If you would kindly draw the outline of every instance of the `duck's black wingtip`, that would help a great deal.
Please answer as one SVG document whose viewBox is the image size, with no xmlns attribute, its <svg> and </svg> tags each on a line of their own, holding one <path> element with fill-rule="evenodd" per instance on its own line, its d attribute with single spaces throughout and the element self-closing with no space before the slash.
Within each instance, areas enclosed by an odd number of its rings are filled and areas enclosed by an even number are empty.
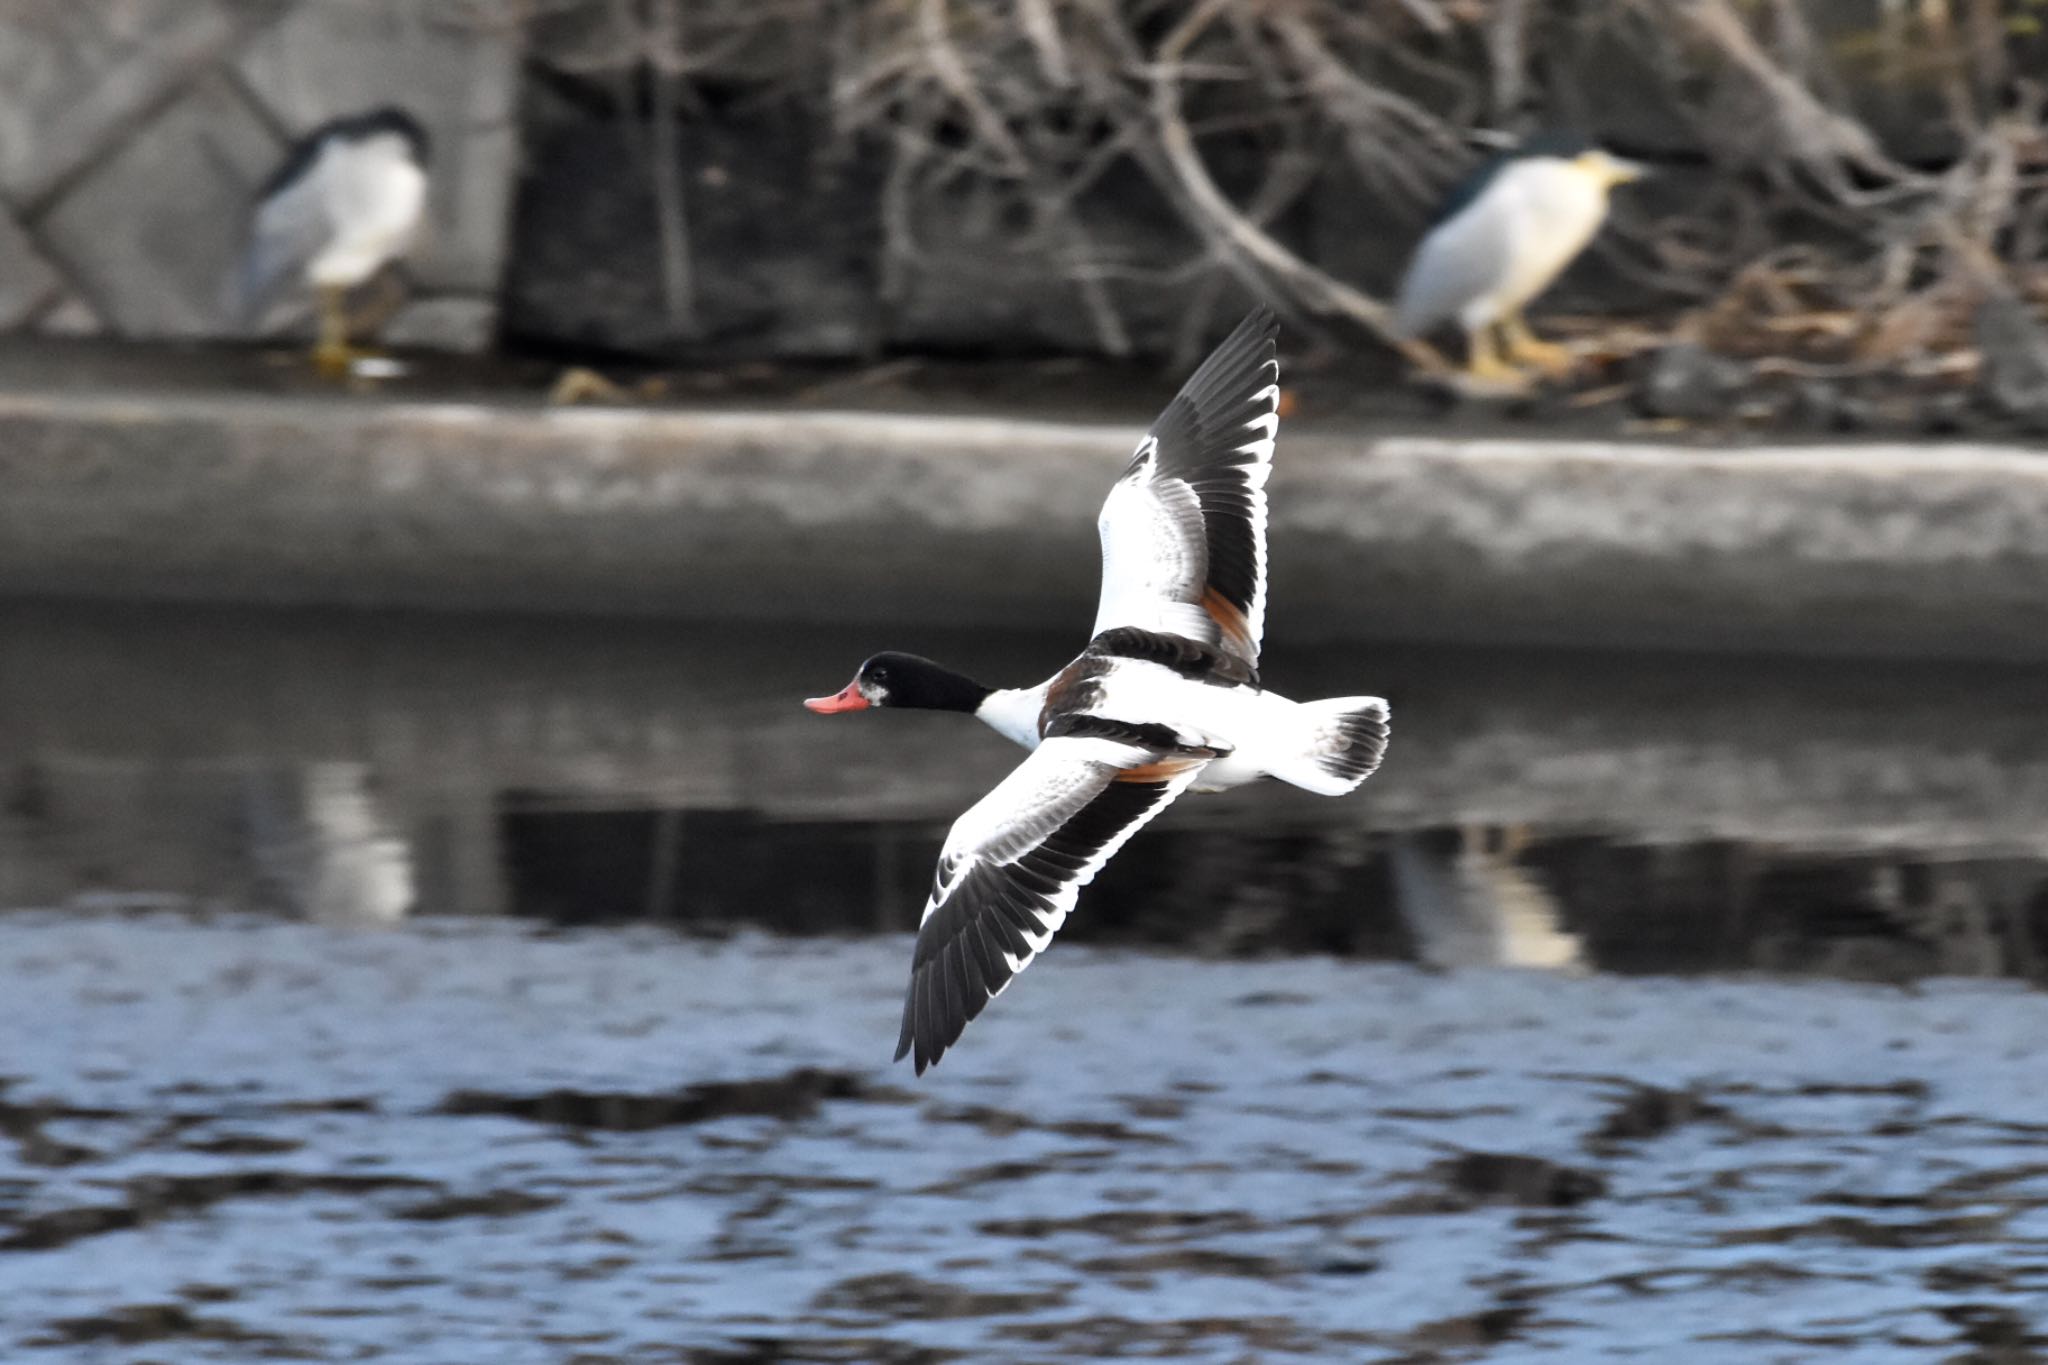
<svg viewBox="0 0 2048 1365">
<path fill-rule="evenodd" d="M 900 1062 L 913 1055 L 915 1074 L 921 1077 L 930 1066 L 934 1065 L 945 1050 L 945 1046 L 932 1047 L 930 1037 L 919 1037 L 918 1030 L 917 1008 L 924 984 L 914 972 L 912 982 L 906 997 L 903 1018 L 892 1062 Z"/>
<path fill-rule="evenodd" d="M 938 1054 L 931 1054 L 918 1047 L 913 1060 L 915 1076 L 922 1077 L 929 1068 L 935 1065 L 938 1059 Z M 913 1046 L 911 1041 L 906 1040 L 896 1049 L 892 1062 L 900 1062 L 912 1054 Z"/>
<path fill-rule="evenodd" d="M 914 1042 L 914 1024 L 910 1002 L 906 1001 L 905 1011 L 893 1057 L 891 1062 L 900 1062 L 910 1053 Z"/>
<path fill-rule="evenodd" d="M 1281 319 L 1269 304 L 1261 301 L 1254 304 L 1237 326 L 1223 345 L 1242 338 L 1276 345 Z"/>
</svg>

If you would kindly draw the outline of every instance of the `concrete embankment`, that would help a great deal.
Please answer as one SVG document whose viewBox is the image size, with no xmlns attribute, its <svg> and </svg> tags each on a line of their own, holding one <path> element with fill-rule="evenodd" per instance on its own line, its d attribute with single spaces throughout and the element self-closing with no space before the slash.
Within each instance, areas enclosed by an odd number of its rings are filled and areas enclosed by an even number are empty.
<svg viewBox="0 0 2048 1365">
<path fill-rule="evenodd" d="M 756 618 L 1080 628 L 1096 594 L 1095 510 L 1143 423 L 1091 426 L 866 413 L 574 409 L 352 398 L 71 394 L 0 396 L 0 593 L 472 608 L 550 609 Z M 1297 638 L 1380 638 L 2048 657 L 2048 459 L 2018 447 L 1971 444 L 1698 445 L 1302 430 L 1285 431 L 1273 489 L 1273 629 Z"/>
</svg>

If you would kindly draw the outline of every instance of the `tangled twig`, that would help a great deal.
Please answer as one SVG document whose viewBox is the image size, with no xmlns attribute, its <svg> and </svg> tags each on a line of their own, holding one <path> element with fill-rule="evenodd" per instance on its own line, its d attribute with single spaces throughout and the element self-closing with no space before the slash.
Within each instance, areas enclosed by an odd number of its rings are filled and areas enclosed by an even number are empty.
<svg viewBox="0 0 2048 1365">
<path fill-rule="evenodd" d="M 1309 264 L 1243 216 L 1214 184 L 1182 112 L 1178 68 L 1188 46 L 1233 0 L 1204 0 L 1162 44 L 1153 76 L 1154 112 L 1163 149 L 1203 227 L 1236 251 L 1285 282 L 1315 311 L 1339 313 L 1360 324 L 1381 340 L 1427 364 L 1425 352 L 1403 337 L 1388 307 Z"/>
<path fill-rule="evenodd" d="M 565 37 L 535 59 L 582 76 L 644 66 L 685 88 L 700 80 L 808 105 L 854 154 L 880 154 L 885 296 L 899 297 L 935 211 L 969 191 L 1059 266 L 1104 352 L 1132 351 L 1131 288 L 1169 281 L 1194 296 L 1181 331 L 1204 326 L 1227 280 L 1427 361 L 1400 339 L 1375 279 L 1344 278 L 1309 247 L 1295 204 L 1342 212 L 1346 194 L 1371 197 L 1379 224 L 1415 224 L 1482 146 L 1511 140 L 1558 110 L 1589 121 L 1627 153 L 1672 152 L 1700 193 L 1655 211 L 1624 206 L 1603 249 L 1609 270 L 1665 309 L 1703 304 L 1713 327 L 1842 351 L 1807 357 L 1815 365 L 1858 362 L 1871 350 L 1924 354 L 1957 343 L 1952 322 L 1990 259 L 2020 297 L 2048 291 L 2048 138 L 2031 72 L 2048 71 L 2048 38 L 2030 35 L 1999 0 L 1887 7 L 1868 34 L 1846 39 L 1796 0 L 1609 0 L 1574 8 L 1529 0 L 691 0 L 442 0 Z M 1186 234 L 1178 255 L 1137 259 L 1103 225 L 1131 212 L 1135 183 L 1164 196 Z M 1601 89 L 1561 77 L 1575 68 L 1561 53 L 1596 51 L 1627 62 L 1627 82 Z M 1897 88 L 1927 111 L 1912 127 L 1882 123 L 1869 92 Z M 664 261 L 686 246 L 679 194 L 664 193 Z M 687 306 L 688 261 L 665 268 L 672 301 Z M 1772 324 L 1836 314 L 1857 325 L 1820 331 Z M 654 118 L 690 117 L 661 97 Z M 1629 143 L 1651 122 L 1662 129 L 1642 147 Z M 653 138 L 652 155 L 672 161 L 675 147 Z"/>
</svg>

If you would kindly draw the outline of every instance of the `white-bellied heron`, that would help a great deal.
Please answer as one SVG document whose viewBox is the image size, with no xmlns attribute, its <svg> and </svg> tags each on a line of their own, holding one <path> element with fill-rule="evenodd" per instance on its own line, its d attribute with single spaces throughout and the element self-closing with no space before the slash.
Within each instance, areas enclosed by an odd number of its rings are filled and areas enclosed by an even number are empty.
<svg viewBox="0 0 2048 1365">
<path fill-rule="evenodd" d="M 331 374 L 346 372 L 354 356 L 349 344 L 346 294 L 411 249 L 423 217 L 427 193 L 428 136 L 417 120 L 401 109 L 386 107 L 339 118 L 319 126 L 297 141 L 258 192 L 238 277 L 239 303 L 245 318 L 254 323 L 282 292 L 293 287 L 311 288 L 319 304 L 319 339 L 314 354 L 320 369 Z"/>
<path fill-rule="evenodd" d="M 1529 329 L 1522 312 L 1587 247 L 1606 219 L 1612 187 L 1643 177 L 1647 167 L 1612 155 L 1573 134 L 1546 132 L 1488 161 L 1451 191 L 1415 253 L 1402 284 L 1398 307 L 1401 330 L 1415 338 L 1454 321 L 1468 337 L 1467 372 L 1484 382 L 1522 382 L 1524 364 L 1559 374 L 1570 367 L 1570 355 L 1563 347 L 1538 340 Z"/>
</svg>

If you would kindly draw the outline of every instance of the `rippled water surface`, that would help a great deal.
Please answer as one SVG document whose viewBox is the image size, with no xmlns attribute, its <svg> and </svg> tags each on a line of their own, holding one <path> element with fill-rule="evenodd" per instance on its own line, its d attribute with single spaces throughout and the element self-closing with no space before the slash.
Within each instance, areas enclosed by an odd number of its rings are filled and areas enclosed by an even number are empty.
<svg viewBox="0 0 2048 1365">
<path fill-rule="evenodd" d="M 1264 789 L 1187 802 L 1137 839 L 1089 893 L 1069 932 L 923 1080 L 888 1065 L 913 922 L 943 827 L 1016 757 L 955 716 L 810 717 L 796 699 L 837 687 L 871 647 L 915 647 L 1002 683 L 1043 675 L 1069 641 L 261 614 L 0 607 L 0 906 L 0 1297 L 0 1359 L 530 1361 L 1350 1360 L 2027 1361 L 2048 1353 L 2048 1067 L 2048 753 L 2041 674 L 1985 668 L 1299 648 L 1269 657 L 1268 680 L 1291 693 L 1383 691 L 1396 705 L 1388 768 L 1347 802 Z"/>
</svg>

